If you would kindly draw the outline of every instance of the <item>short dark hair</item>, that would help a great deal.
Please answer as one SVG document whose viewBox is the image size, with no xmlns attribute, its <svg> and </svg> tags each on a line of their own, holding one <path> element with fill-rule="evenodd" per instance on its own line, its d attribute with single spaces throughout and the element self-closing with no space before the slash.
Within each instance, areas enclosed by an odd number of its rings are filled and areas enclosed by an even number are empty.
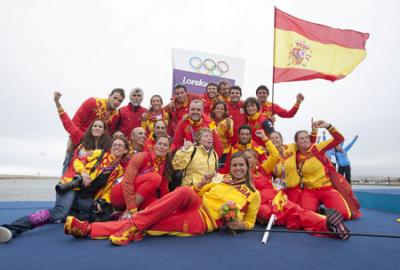
<svg viewBox="0 0 400 270">
<path fill-rule="evenodd" d="M 111 91 L 110 96 L 114 94 L 114 93 L 118 93 L 123 97 L 121 98 L 125 99 L 125 93 L 124 89 L 120 88 L 116 88 Z"/>
<path fill-rule="evenodd" d="M 241 130 L 249 130 L 251 134 L 251 132 L 252 130 L 250 126 L 246 124 L 242 125 L 241 125 L 238 130 L 238 134 L 240 134 Z"/>
<path fill-rule="evenodd" d="M 267 94 L 268 95 L 269 95 L 269 91 L 268 87 L 264 85 L 261 85 L 257 87 L 256 92 L 256 96 L 260 90 L 266 90 Z"/>
<path fill-rule="evenodd" d="M 242 90 L 240 86 L 233 85 L 235 86 L 231 86 L 229 92 L 230 94 L 231 90 L 235 89 L 233 90 L 239 90 L 240 92 L 241 97 L 242 95 Z"/>
<path fill-rule="evenodd" d="M 250 97 L 246 99 L 244 103 L 244 107 L 243 105 L 246 115 L 248 114 L 247 107 L 250 104 L 255 104 L 257 107 L 257 111 L 260 111 L 261 107 L 259 102 L 256 98 L 252 97 Z"/>
<path fill-rule="evenodd" d="M 185 85 L 183 84 L 176 84 L 173 89 L 174 89 L 174 91 L 179 88 L 183 88 L 187 93 L 187 89 Z"/>
<path fill-rule="evenodd" d="M 308 135 L 308 131 L 306 130 L 300 130 L 296 132 L 294 138 L 295 142 L 297 142 L 297 139 L 301 132 L 302 133 L 307 133 Z"/>
<path fill-rule="evenodd" d="M 215 83 L 212 82 L 208 83 L 206 87 L 206 92 L 210 86 L 214 86 L 218 89 L 216 90 L 219 91 L 219 86 Z"/>
</svg>

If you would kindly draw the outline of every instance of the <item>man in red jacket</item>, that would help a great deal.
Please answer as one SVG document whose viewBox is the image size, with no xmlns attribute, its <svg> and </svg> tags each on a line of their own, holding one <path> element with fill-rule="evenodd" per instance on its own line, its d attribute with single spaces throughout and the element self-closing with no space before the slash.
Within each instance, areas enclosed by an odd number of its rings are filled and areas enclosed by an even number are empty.
<svg viewBox="0 0 400 270">
<path fill-rule="evenodd" d="M 132 130 L 137 127 L 140 127 L 142 115 L 149 110 L 141 106 L 143 99 L 144 94 L 142 89 L 138 88 L 133 88 L 129 95 L 130 103 L 120 109 L 120 121 L 118 127 L 119 130 L 124 133 L 124 134 L 128 139 Z"/>
<path fill-rule="evenodd" d="M 189 109 L 189 105 L 193 99 L 201 99 L 202 97 L 198 95 L 192 93 L 188 93 L 186 86 L 182 84 L 178 84 L 174 86 L 174 95 L 171 102 L 165 107 L 165 111 L 167 111 L 170 115 L 170 119 L 168 127 L 168 134 L 174 134 L 175 131 L 179 122 L 183 117 L 184 115 L 188 114 Z"/>
<path fill-rule="evenodd" d="M 263 114 L 267 119 L 272 119 L 270 120 L 275 121 L 275 114 L 283 118 L 290 118 L 294 117 L 298 110 L 300 106 L 300 105 L 304 99 L 304 96 L 300 93 L 298 94 L 296 98 L 296 102 L 290 110 L 287 110 L 274 103 L 267 101 L 269 94 L 269 89 L 264 85 L 260 85 L 256 90 L 256 94 L 257 98 L 260 103 Z"/>
<path fill-rule="evenodd" d="M 113 89 L 108 98 L 96 98 L 92 97 L 83 102 L 75 114 L 72 120 L 79 128 L 84 133 L 91 123 L 96 119 L 103 120 L 106 124 L 110 133 L 110 134 L 114 132 L 116 128 L 119 118 L 119 114 L 117 109 L 125 98 L 125 94 L 124 90 L 120 88 L 115 88 L 117 89 Z"/>
<path fill-rule="evenodd" d="M 177 127 L 175 131 L 173 143 L 173 151 L 174 151 L 182 147 L 185 141 L 189 141 L 194 142 L 195 138 L 195 133 L 202 128 L 205 127 L 210 128 L 210 120 L 205 117 L 203 113 L 204 109 L 204 104 L 202 100 L 196 100 L 191 101 L 189 108 L 189 116 L 185 117 L 179 122 Z M 220 157 L 223 151 L 223 147 L 222 143 L 220 139 L 217 135 L 215 131 L 213 131 L 214 149 Z"/>
</svg>

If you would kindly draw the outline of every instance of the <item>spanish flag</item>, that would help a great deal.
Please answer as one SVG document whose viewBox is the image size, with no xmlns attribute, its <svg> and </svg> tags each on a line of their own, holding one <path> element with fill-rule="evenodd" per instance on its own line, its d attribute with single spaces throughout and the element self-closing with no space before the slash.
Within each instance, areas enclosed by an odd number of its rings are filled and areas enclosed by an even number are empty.
<svg viewBox="0 0 400 270">
<path fill-rule="evenodd" d="M 369 33 L 363 33 L 351 30 L 345 30 L 337 29 L 326 26 L 305 21 L 292 16 L 275 8 L 275 35 L 274 70 L 274 83 L 318 79 L 323 79 L 334 81 L 341 79 L 350 74 L 353 70 L 366 56 L 365 44 L 369 37 Z"/>
</svg>

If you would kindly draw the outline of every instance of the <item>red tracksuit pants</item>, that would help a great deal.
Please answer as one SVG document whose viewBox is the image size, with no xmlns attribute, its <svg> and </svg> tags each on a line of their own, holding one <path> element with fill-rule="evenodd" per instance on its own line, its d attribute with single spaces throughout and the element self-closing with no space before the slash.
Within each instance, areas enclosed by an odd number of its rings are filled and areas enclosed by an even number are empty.
<svg viewBox="0 0 400 270">
<path fill-rule="evenodd" d="M 331 186 L 327 186 L 329 187 L 324 187 L 316 189 L 312 189 L 304 188 L 301 195 L 300 199 L 299 204 L 302 208 L 307 209 L 315 212 L 321 203 L 327 208 L 332 208 L 336 210 L 341 213 L 346 220 L 351 219 L 351 212 L 347 204 L 341 194 L 335 189 Z"/>
<path fill-rule="evenodd" d="M 146 173 L 136 176 L 134 181 L 135 193 L 139 194 L 144 198 L 143 202 L 138 206 L 139 210 L 143 209 L 153 202 L 158 199 L 156 194 L 157 190 L 160 186 L 162 178 L 158 173 L 150 172 L 152 173 Z M 124 210 L 126 207 L 125 201 L 123 193 L 122 183 L 113 186 L 110 193 L 110 199 L 111 203 L 115 209 L 120 210 Z"/>
<path fill-rule="evenodd" d="M 276 207 L 272 205 L 272 201 L 275 196 L 278 192 L 272 188 L 268 188 L 260 191 L 261 197 L 261 205 L 257 217 L 258 221 L 267 222 L 271 216 L 271 214 L 275 214 L 277 218 L 276 223 L 278 225 L 285 226 L 286 228 L 294 230 L 299 229 L 303 229 L 307 231 L 328 231 L 326 224 L 326 218 L 312 211 L 301 208 L 298 204 L 296 204 L 289 200 L 284 205 L 282 210 L 277 209 Z"/>
<path fill-rule="evenodd" d="M 298 186 L 290 188 L 285 188 L 285 194 L 287 194 L 289 200 L 293 202 L 294 203 L 298 204 L 301 194 L 302 191 L 299 185 Z"/>
<path fill-rule="evenodd" d="M 162 198 L 154 202 L 145 209 L 137 213 L 133 219 L 134 223 L 139 230 L 144 231 L 153 231 L 157 232 L 156 234 L 169 234 L 185 235 L 192 234 L 194 235 L 207 233 L 207 228 L 204 219 L 199 210 L 202 203 L 202 199 L 195 191 L 188 187 L 180 187 L 170 193 L 169 193 Z M 125 226 L 130 220 L 120 220 L 122 221 L 100 222 L 91 223 L 91 231 L 90 236 L 93 238 L 100 238 L 107 237 L 117 232 Z"/>
</svg>

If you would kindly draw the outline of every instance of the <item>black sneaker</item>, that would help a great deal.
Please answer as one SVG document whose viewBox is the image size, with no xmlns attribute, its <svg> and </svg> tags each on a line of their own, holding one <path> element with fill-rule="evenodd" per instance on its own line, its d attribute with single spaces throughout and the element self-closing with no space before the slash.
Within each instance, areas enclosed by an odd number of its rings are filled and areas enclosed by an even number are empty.
<svg viewBox="0 0 400 270">
<path fill-rule="evenodd" d="M 349 233 L 350 233 L 349 229 L 345 226 L 344 221 L 343 215 L 334 209 L 328 208 L 325 211 L 325 212 L 327 219 L 326 221 L 328 230 L 335 233 L 336 233 L 336 237 L 340 238 L 342 240 L 348 240 L 350 237 Z"/>
</svg>

